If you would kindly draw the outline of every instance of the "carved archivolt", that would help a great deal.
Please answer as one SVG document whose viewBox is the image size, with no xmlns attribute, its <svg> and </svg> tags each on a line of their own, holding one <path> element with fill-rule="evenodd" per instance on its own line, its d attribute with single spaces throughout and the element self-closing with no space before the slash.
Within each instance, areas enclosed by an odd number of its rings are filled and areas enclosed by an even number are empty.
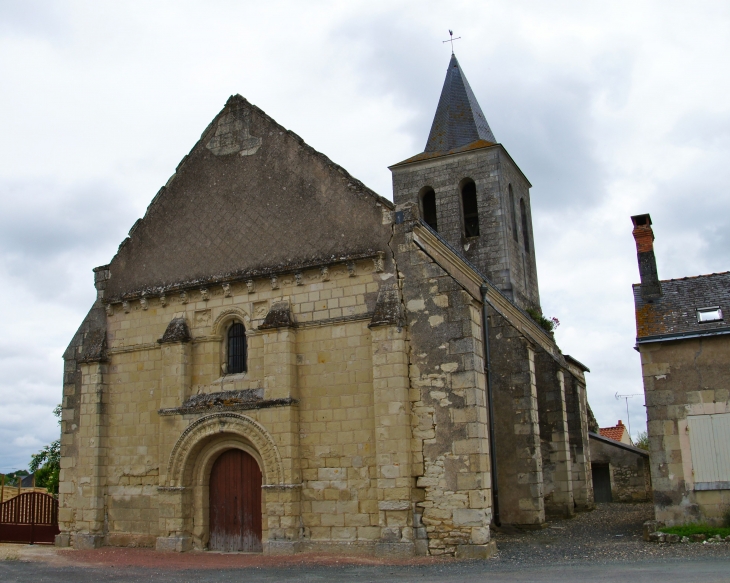
<svg viewBox="0 0 730 583">
<path fill-rule="evenodd" d="M 245 327 L 248 331 L 252 328 L 250 316 L 246 311 L 238 307 L 232 307 L 224 310 L 219 314 L 213 324 L 211 334 L 222 336 L 228 324 L 232 320 L 237 319 L 243 321 Z"/>
<path fill-rule="evenodd" d="M 189 486 L 198 454 L 213 441 L 241 438 L 253 446 L 262 464 L 263 483 L 269 485 L 284 484 L 284 474 L 281 456 L 273 439 L 263 426 L 247 416 L 228 412 L 222 412 L 206 416 L 192 423 L 182 434 L 173 447 L 168 465 L 168 486 Z"/>
</svg>

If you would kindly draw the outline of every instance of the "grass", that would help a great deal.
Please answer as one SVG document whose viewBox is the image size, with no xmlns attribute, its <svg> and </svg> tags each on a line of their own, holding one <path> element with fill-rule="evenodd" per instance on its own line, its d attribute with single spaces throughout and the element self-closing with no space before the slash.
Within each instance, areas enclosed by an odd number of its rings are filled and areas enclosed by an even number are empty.
<svg viewBox="0 0 730 583">
<path fill-rule="evenodd" d="M 688 537 L 694 534 L 705 534 L 708 538 L 719 534 L 723 538 L 730 536 L 730 527 L 712 527 L 705 524 L 690 524 L 688 525 L 660 528 L 659 531 L 670 534 L 675 534 Z"/>
</svg>

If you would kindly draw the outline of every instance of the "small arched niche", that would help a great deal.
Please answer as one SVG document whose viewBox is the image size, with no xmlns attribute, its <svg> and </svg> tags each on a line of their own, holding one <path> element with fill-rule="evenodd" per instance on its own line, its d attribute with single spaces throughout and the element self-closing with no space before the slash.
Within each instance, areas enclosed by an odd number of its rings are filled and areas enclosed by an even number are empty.
<svg viewBox="0 0 730 583">
<path fill-rule="evenodd" d="M 434 231 L 438 231 L 438 226 L 436 200 L 435 192 L 432 187 L 428 186 L 422 189 L 419 196 L 422 216 L 425 223 L 429 225 Z"/>
</svg>

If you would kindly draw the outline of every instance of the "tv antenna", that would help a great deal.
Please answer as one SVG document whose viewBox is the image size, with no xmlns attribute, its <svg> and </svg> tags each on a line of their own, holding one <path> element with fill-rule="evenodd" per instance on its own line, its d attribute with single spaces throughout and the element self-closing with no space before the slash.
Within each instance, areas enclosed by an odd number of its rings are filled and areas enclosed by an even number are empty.
<svg viewBox="0 0 730 583">
<path fill-rule="evenodd" d="M 454 38 L 453 35 L 453 31 L 449 29 L 450 39 L 442 41 L 443 43 L 450 42 L 451 44 L 452 55 L 454 54 L 453 45 L 453 41 L 461 39 L 461 37 L 458 37 Z"/>
<path fill-rule="evenodd" d="M 631 436 L 630 416 L 628 404 L 628 399 L 637 396 L 643 396 L 643 393 L 621 395 L 617 392 L 615 395 L 616 400 L 620 400 L 622 398 L 626 400 L 627 419 L 629 436 Z"/>
</svg>

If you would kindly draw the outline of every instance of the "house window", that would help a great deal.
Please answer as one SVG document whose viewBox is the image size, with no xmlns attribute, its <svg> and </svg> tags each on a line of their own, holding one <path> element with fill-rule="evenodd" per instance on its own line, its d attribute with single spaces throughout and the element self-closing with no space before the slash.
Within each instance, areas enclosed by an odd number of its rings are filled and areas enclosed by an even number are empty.
<svg viewBox="0 0 730 583">
<path fill-rule="evenodd" d="M 520 199 L 520 207 L 522 227 L 524 246 L 525 251 L 528 253 L 530 252 L 530 246 L 528 228 L 528 222 L 525 203 L 524 204 L 524 199 Z"/>
<path fill-rule="evenodd" d="M 510 213 L 511 219 L 513 237 L 516 243 L 518 241 L 518 237 L 515 206 L 513 191 L 511 184 L 509 186 L 508 184 Z"/>
<path fill-rule="evenodd" d="M 727 446 L 730 441 L 730 412 L 720 414 L 694 415 L 687 416 L 691 455 L 694 486 L 694 490 L 730 489 L 730 450 Z"/>
<path fill-rule="evenodd" d="M 234 322 L 228 330 L 227 347 L 227 374 L 233 374 L 245 372 L 247 370 L 246 355 L 246 338 L 244 325 L 239 322 Z"/>
<path fill-rule="evenodd" d="M 480 235 L 479 229 L 478 208 L 477 202 L 476 187 L 473 181 L 468 181 L 462 188 L 462 203 L 465 237 L 475 237 Z"/>
<path fill-rule="evenodd" d="M 697 309 L 697 319 L 698 323 L 721 321 L 723 320 L 723 314 L 721 309 L 718 305 L 714 307 L 700 308 Z"/>
<path fill-rule="evenodd" d="M 438 231 L 437 220 L 436 198 L 434 190 L 429 187 L 423 194 L 421 198 L 422 206 L 423 219 L 434 231 Z"/>
</svg>

